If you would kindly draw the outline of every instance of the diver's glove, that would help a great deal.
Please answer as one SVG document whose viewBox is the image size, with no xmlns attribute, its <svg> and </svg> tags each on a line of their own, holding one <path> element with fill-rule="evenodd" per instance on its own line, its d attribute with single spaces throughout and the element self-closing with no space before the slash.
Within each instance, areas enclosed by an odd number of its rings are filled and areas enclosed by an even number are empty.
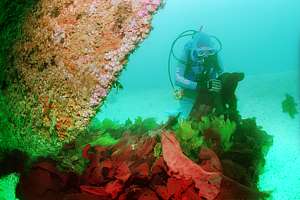
<svg viewBox="0 0 300 200">
<path fill-rule="evenodd" d="M 207 83 L 207 88 L 209 91 L 216 92 L 220 92 L 220 91 L 222 87 L 221 81 L 217 79 L 210 79 Z"/>
</svg>

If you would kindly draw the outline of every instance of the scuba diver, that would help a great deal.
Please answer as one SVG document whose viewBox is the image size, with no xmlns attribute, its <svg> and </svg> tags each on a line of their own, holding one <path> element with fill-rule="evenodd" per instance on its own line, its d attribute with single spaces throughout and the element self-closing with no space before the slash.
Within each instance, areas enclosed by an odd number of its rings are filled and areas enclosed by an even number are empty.
<svg viewBox="0 0 300 200">
<path fill-rule="evenodd" d="M 172 86 L 174 90 L 175 97 L 181 100 L 181 104 L 193 104 L 193 103 L 197 96 L 197 91 L 202 88 L 208 89 L 211 92 L 216 93 L 220 92 L 221 88 L 221 81 L 216 78 L 222 73 L 222 69 L 219 62 L 218 53 L 222 50 L 222 45 L 219 39 L 214 36 L 208 34 L 203 32 L 201 27 L 200 31 L 190 30 L 186 31 L 180 34 L 173 43 L 169 56 L 169 60 L 168 64 L 169 70 L 169 78 Z M 182 56 L 180 58 L 175 55 L 173 50 L 175 45 L 177 41 L 184 37 L 193 37 L 185 44 Z M 176 67 L 175 76 L 175 85 L 180 87 L 177 90 L 172 82 L 170 69 L 172 55 L 179 63 Z"/>
</svg>

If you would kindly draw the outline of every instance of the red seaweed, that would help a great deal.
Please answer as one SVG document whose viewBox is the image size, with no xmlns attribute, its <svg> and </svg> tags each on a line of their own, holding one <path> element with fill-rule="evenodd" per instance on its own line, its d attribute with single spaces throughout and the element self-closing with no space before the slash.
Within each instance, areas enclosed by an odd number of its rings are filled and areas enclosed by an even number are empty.
<svg viewBox="0 0 300 200">
<path fill-rule="evenodd" d="M 200 164 L 195 163 L 183 154 L 179 143 L 173 133 L 164 131 L 161 138 L 162 150 L 162 156 L 155 160 L 153 151 L 155 145 L 158 141 L 157 138 L 148 136 L 128 136 L 124 138 L 117 144 L 110 148 L 106 148 L 98 146 L 92 147 L 88 145 L 85 146 L 82 153 L 83 158 L 89 160 L 89 164 L 83 174 L 79 175 L 59 172 L 54 164 L 50 162 L 41 162 L 33 166 L 28 176 L 22 176 L 20 182 L 20 190 L 25 199 L 36 200 L 40 199 L 51 200 L 61 199 L 72 200 L 135 200 L 156 200 L 160 199 L 165 200 L 198 200 L 202 199 L 211 200 L 233 199 L 240 198 L 247 199 L 256 198 L 260 198 L 263 194 L 249 188 L 240 184 L 234 180 L 222 175 L 222 168 L 221 163 L 215 152 L 211 149 L 202 147 L 199 153 Z"/>
<path fill-rule="evenodd" d="M 219 193 L 220 191 L 221 179 L 222 181 L 221 173 L 215 172 L 210 172 L 206 171 L 183 154 L 179 143 L 176 139 L 175 135 L 171 133 L 165 132 L 162 135 L 162 142 L 163 156 L 166 163 L 169 168 L 168 172 L 171 177 L 175 177 L 181 179 L 192 179 L 195 183 L 195 187 L 199 189 L 199 196 L 210 200 L 214 199 Z"/>
</svg>

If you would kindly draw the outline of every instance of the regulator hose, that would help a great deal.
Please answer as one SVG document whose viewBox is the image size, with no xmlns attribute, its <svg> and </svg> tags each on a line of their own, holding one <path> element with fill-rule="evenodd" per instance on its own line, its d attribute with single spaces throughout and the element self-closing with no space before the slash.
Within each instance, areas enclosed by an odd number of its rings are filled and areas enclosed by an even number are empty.
<svg viewBox="0 0 300 200">
<path fill-rule="evenodd" d="M 168 64 L 168 74 L 170 83 L 174 91 L 175 89 L 175 87 L 172 80 L 171 75 L 171 60 L 172 56 L 179 62 L 183 64 L 186 64 L 186 61 L 182 60 L 175 55 L 174 51 L 174 47 L 177 41 L 182 38 L 189 36 L 193 36 L 197 31 L 193 30 L 188 30 L 183 32 L 173 41 L 173 42 L 171 46 L 170 53 L 169 51 Z"/>
</svg>

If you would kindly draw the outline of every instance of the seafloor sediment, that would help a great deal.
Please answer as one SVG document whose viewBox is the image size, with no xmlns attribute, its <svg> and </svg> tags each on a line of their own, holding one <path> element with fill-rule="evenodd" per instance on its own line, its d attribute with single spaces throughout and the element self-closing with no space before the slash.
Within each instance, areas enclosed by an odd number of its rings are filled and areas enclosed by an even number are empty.
<svg viewBox="0 0 300 200">
<path fill-rule="evenodd" d="M 78 131 L 86 126 L 116 80 L 116 78 L 126 63 L 128 54 L 146 37 L 150 30 L 152 14 L 156 11 L 161 3 L 160 0 L 56 0 L 52 1 L 46 0 L 41 0 L 25 21 L 22 38 L 15 45 L 13 54 L 15 55 L 14 64 L 17 70 L 19 79 L 18 83 L 26 88 L 26 104 L 31 106 L 35 114 L 40 113 L 33 121 L 33 127 L 37 128 L 39 133 L 42 129 L 47 135 L 47 131 L 54 132 L 62 139 L 73 137 Z M 15 88 L 21 87 L 17 84 Z M 15 90 L 10 90 L 11 94 Z M 29 101 L 37 101 L 32 103 Z"/>
</svg>

